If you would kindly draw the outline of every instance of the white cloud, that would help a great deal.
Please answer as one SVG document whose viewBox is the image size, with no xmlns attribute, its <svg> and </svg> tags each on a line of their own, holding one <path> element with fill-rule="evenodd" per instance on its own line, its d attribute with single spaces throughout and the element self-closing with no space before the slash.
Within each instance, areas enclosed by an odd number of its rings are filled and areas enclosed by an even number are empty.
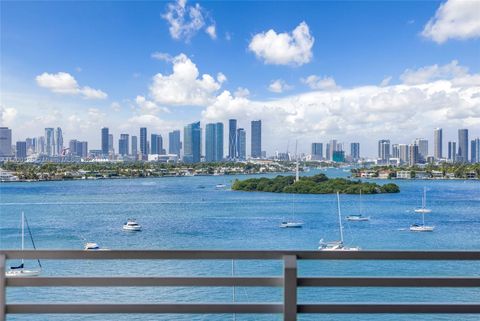
<svg viewBox="0 0 480 321">
<path fill-rule="evenodd" d="M 380 87 L 384 87 L 389 85 L 392 79 L 392 76 L 388 76 L 386 77 L 381 81 L 380 86 Z"/>
<path fill-rule="evenodd" d="M 326 77 L 328 76 L 320 77 L 315 75 L 311 75 L 306 78 L 302 78 L 301 81 L 306 84 L 312 89 L 319 90 L 333 90 L 338 88 L 336 83 L 334 79 L 331 77 Z"/>
<path fill-rule="evenodd" d="M 150 86 L 150 95 L 156 103 L 167 105 L 190 105 L 203 106 L 209 104 L 214 98 L 216 92 L 220 89 L 222 84 L 226 79 L 225 75 L 218 73 L 216 81 L 211 75 L 207 74 L 200 75 L 197 67 L 185 54 L 181 54 L 173 58 L 172 62 L 173 66 L 173 73 L 169 75 L 164 75 L 160 73 L 156 74 L 153 78 L 153 82 Z"/>
<path fill-rule="evenodd" d="M 117 102 L 112 102 L 110 106 L 110 107 L 113 111 L 118 112 L 121 110 L 121 105 Z"/>
<path fill-rule="evenodd" d="M 239 97 L 244 98 L 248 97 L 250 95 L 250 91 L 246 88 L 240 87 L 238 87 L 234 94 L 235 97 Z"/>
<path fill-rule="evenodd" d="M 46 88 L 55 93 L 61 94 L 74 95 L 80 95 L 86 99 L 106 99 L 108 95 L 103 91 L 86 86 L 81 88 L 78 83 L 74 77 L 68 73 L 64 72 L 59 72 L 55 74 L 45 72 L 40 75 L 36 76 L 37 85 L 41 87 Z"/>
<path fill-rule="evenodd" d="M 254 52 L 257 57 L 263 60 L 265 64 L 288 65 L 294 65 L 299 66 L 310 62 L 313 56 L 312 49 L 314 43 L 314 39 L 311 35 L 308 26 L 305 22 L 301 22 L 291 33 L 276 33 L 273 29 L 254 35 L 248 47 L 250 51 Z"/>
<path fill-rule="evenodd" d="M 423 36 L 441 44 L 445 42 L 449 39 L 467 39 L 480 37 L 480 1 L 476 0 L 448 0 L 448 1 L 440 5 L 434 16 L 428 22 L 425 26 L 422 32 Z"/>
<path fill-rule="evenodd" d="M 468 75 L 468 67 L 460 66 L 456 60 L 454 60 L 448 64 L 441 66 L 437 65 L 437 64 L 429 66 L 422 67 L 417 69 L 407 69 L 400 77 L 403 83 L 411 85 L 426 83 L 430 81 L 441 79 L 448 79 L 459 78 Z"/>
<path fill-rule="evenodd" d="M 143 114 L 147 114 L 154 115 L 159 113 L 160 112 L 169 112 L 168 108 L 158 106 L 155 102 L 149 100 L 144 97 L 145 96 L 140 96 L 140 95 L 136 97 L 135 102 L 139 108 L 140 113 Z"/>
<path fill-rule="evenodd" d="M 187 0 L 178 0 L 175 2 L 167 4 L 167 12 L 161 16 L 169 23 L 169 31 L 172 38 L 178 40 L 184 40 L 187 42 L 200 30 L 205 27 L 206 23 L 210 23 L 208 27 L 204 29 L 208 35 L 214 40 L 216 37 L 216 30 L 214 21 L 210 16 L 198 3 L 194 5 L 187 5 Z"/>
<path fill-rule="evenodd" d="M 3 126 L 11 126 L 16 118 L 16 117 L 18 113 L 16 109 L 11 107 L 5 107 L 2 105 L 0 105 L 0 124 Z"/>
<path fill-rule="evenodd" d="M 280 79 L 275 79 L 277 80 L 272 81 L 268 87 L 269 91 L 276 93 L 281 93 L 285 91 L 289 90 L 293 88 L 292 86 L 287 84 L 284 80 Z"/>
<path fill-rule="evenodd" d="M 151 54 L 151 56 L 154 60 L 155 59 L 167 62 L 171 62 L 173 58 L 170 54 L 161 52 L 155 52 Z"/>
</svg>

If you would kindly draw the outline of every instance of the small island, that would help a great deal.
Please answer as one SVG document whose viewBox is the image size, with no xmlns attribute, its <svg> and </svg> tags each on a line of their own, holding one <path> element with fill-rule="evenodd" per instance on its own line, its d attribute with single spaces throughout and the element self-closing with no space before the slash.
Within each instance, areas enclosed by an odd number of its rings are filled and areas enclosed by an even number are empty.
<svg viewBox="0 0 480 321">
<path fill-rule="evenodd" d="M 252 191 L 282 193 L 311 194 L 332 194 L 338 192 L 345 194 L 361 194 L 396 193 L 400 191 L 399 187 L 395 184 L 391 183 L 380 185 L 373 183 L 350 180 L 342 178 L 334 178 L 330 179 L 324 174 L 318 174 L 313 176 L 306 176 L 300 177 L 299 181 L 295 182 L 295 176 L 278 176 L 274 178 L 255 178 L 243 180 L 236 180 L 232 186 L 232 190 L 243 191 Z"/>
</svg>

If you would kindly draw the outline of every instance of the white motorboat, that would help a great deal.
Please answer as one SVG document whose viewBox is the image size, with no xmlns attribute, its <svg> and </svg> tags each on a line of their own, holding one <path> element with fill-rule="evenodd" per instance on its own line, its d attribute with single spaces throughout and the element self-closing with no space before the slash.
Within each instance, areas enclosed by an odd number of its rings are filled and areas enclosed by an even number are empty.
<svg viewBox="0 0 480 321">
<path fill-rule="evenodd" d="M 422 206 L 419 208 L 414 209 L 414 212 L 417 213 L 430 213 L 431 211 L 431 209 L 428 209 L 426 206 L 426 187 L 424 187 L 424 190 L 422 198 Z"/>
<path fill-rule="evenodd" d="M 301 228 L 303 224 L 303 222 L 291 222 L 283 221 L 280 225 L 281 228 Z"/>
<path fill-rule="evenodd" d="M 86 242 L 84 245 L 84 250 L 87 251 L 106 251 L 110 249 L 102 248 L 96 243 L 94 242 Z"/>
<path fill-rule="evenodd" d="M 226 184 L 217 184 L 215 187 L 218 189 L 222 189 L 226 188 Z"/>
<path fill-rule="evenodd" d="M 417 232 L 433 232 L 434 228 L 434 226 L 430 226 L 415 224 L 414 224 L 410 226 L 410 231 Z"/>
<path fill-rule="evenodd" d="M 9 270 L 5 273 L 7 277 L 29 277 L 41 275 L 42 267 L 39 259 L 38 261 L 37 259 L 39 267 L 35 269 L 29 269 L 25 267 L 24 259 L 22 259 L 20 266 L 11 266 Z M 25 216 L 22 211 L 22 219 L 21 223 L 22 229 L 22 236 L 21 247 L 23 252 L 25 246 L 24 241 L 24 237 L 25 225 L 26 225 L 29 233 L 32 244 L 34 249 L 36 248 L 31 231 Z"/>
<path fill-rule="evenodd" d="M 349 221 L 369 221 L 370 219 L 370 217 L 368 217 L 362 216 L 361 214 L 359 215 L 350 215 L 346 216 L 346 219 Z"/>
<path fill-rule="evenodd" d="M 340 200 L 339 196 L 339 192 L 337 192 L 337 208 L 339 224 L 340 240 L 341 241 L 324 242 L 323 239 L 320 240 L 318 249 L 321 251 L 358 251 L 361 249 L 358 247 L 349 247 L 344 245 L 344 241 L 343 228 L 341 219 Z"/>
<path fill-rule="evenodd" d="M 127 219 L 127 221 L 123 226 L 123 230 L 128 231 L 140 231 L 142 230 L 142 226 L 138 224 L 136 220 L 134 219 Z"/>
</svg>

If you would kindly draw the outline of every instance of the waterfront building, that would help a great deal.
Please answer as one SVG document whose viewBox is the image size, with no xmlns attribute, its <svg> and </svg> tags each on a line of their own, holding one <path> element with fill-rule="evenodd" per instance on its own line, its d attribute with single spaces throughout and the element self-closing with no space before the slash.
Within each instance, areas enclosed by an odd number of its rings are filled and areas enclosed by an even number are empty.
<svg viewBox="0 0 480 321">
<path fill-rule="evenodd" d="M 399 144 L 392 144 L 391 148 L 392 148 L 391 154 L 391 158 L 400 158 L 400 155 Z"/>
<path fill-rule="evenodd" d="M 62 155 L 63 153 L 64 146 L 62 129 L 59 127 L 57 127 L 55 131 L 55 145 L 54 154 L 57 155 Z"/>
<path fill-rule="evenodd" d="M 335 162 L 345 162 L 345 152 L 341 150 L 337 150 L 333 152 L 332 159 Z"/>
<path fill-rule="evenodd" d="M 408 145 L 406 144 L 398 144 L 399 154 L 398 158 L 399 158 L 401 164 L 408 163 L 409 160 L 408 155 L 409 157 L 409 152 Z"/>
<path fill-rule="evenodd" d="M 474 163 L 480 163 L 480 138 L 477 138 L 471 141 L 471 162 Z"/>
<path fill-rule="evenodd" d="M 16 144 L 16 151 L 15 155 L 17 160 L 23 160 L 27 157 L 27 153 L 26 142 L 24 141 L 17 141 Z"/>
<path fill-rule="evenodd" d="M 458 132 L 458 148 L 457 161 L 460 162 L 468 162 L 468 157 L 469 153 L 468 148 L 468 129 L 459 129 Z"/>
<path fill-rule="evenodd" d="M 419 157 L 419 161 L 421 162 L 425 162 L 428 156 L 428 140 L 424 138 L 416 138 L 414 143 L 418 146 Z"/>
<path fill-rule="evenodd" d="M 414 166 L 415 164 L 419 163 L 420 157 L 419 153 L 419 149 L 418 145 L 414 144 L 410 144 L 409 147 L 409 164 L 410 166 Z"/>
<path fill-rule="evenodd" d="M 180 157 L 180 153 L 182 145 L 181 146 L 180 135 L 180 130 L 175 130 L 169 133 L 169 154 L 174 154 Z"/>
<path fill-rule="evenodd" d="M 53 156 L 54 154 L 55 147 L 54 136 L 54 128 L 45 128 L 45 142 L 46 144 L 45 151 L 48 156 Z"/>
<path fill-rule="evenodd" d="M 235 159 L 237 155 L 237 145 L 236 147 L 237 141 L 237 120 L 235 119 L 230 119 L 229 122 L 229 151 L 228 158 L 231 160 Z"/>
<path fill-rule="evenodd" d="M 448 144 L 448 160 L 450 160 L 454 162 L 456 161 L 456 142 L 453 142 L 449 141 Z"/>
<path fill-rule="evenodd" d="M 205 136 L 205 160 L 208 162 L 217 162 L 222 161 L 223 157 L 223 123 L 211 123 L 206 125 Z"/>
<path fill-rule="evenodd" d="M 383 139 L 378 141 L 378 158 L 384 163 L 388 162 L 388 158 L 389 159 L 391 154 L 390 151 L 390 140 L 386 139 Z"/>
<path fill-rule="evenodd" d="M 256 121 L 251 121 L 251 157 L 254 158 L 261 158 L 262 154 L 262 123 L 261 119 Z"/>
<path fill-rule="evenodd" d="M 443 137 L 443 132 L 442 128 L 438 128 L 434 129 L 434 158 L 437 160 L 442 159 Z"/>
<path fill-rule="evenodd" d="M 108 156 L 109 152 L 109 128 L 105 127 L 101 129 L 101 145 L 102 155 L 104 156 Z"/>
<path fill-rule="evenodd" d="M 312 143 L 311 146 L 311 156 L 312 160 L 322 160 L 323 158 L 323 143 Z"/>
<path fill-rule="evenodd" d="M 120 134 L 119 145 L 118 153 L 123 156 L 129 155 L 129 134 Z"/>
<path fill-rule="evenodd" d="M 184 127 L 184 155 L 183 159 L 185 163 L 196 163 L 200 162 L 201 156 L 201 133 L 200 122 L 195 122 L 190 124 L 189 124 Z"/>
<path fill-rule="evenodd" d="M 350 155 L 353 161 L 358 161 L 360 158 L 360 143 L 356 142 L 352 142 L 350 145 Z"/>
<path fill-rule="evenodd" d="M 12 130 L 7 127 L 0 127 L 0 157 L 11 157 L 13 156 L 12 149 Z"/>
<path fill-rule="evenodd" d="M 246 158 L 246 131 L 242 128 L 238 128 L 237 131 L 237 145 L 238 153 L 237 155 L 238 159 L 243 160 L 247 159 Z"/>
<path fill-rule="evenodd" d="M 166 154 L 166 153 L 163 147 L 163 139 L 161 135 L 159 134 L 151 134 L 151 139 L 150 146 L 151 146 L 149 155 L 150 154 L 154 154 L 161 155 Z"/>
<path fill-rule="evenodd" d="M 147 159 L 148 151 L 147 132 L 147 128 L 143 127 L 141 128 L 140 129 L 140 151 L 142 161 Z"/>
<path fill-rule="evenodd" d="M 137 136 L 133 136 L 132 134 L 131 141 L 131 155 L 135 157 L 136 158 L 138 154 L 138 141 Z"/>
</svg>

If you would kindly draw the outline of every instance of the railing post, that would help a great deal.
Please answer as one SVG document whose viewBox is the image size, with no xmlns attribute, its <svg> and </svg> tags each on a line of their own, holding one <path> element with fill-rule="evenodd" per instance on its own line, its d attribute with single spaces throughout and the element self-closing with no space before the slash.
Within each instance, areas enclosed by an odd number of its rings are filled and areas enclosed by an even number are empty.
<svg viewBox="0 0 480 321">
<path fill-rule="evenodd" d="M 294 255 L 284 255 L 284 280 L 283 307 L 284 321 L 296 321 L 297 317 L 297 257 Z"/>
<path fill-rule="evenodd" d="M 5 321 L 6 317 L 6 280 L 5 267 L 6 259 L 5 255 L 0 255 L 0 321 Z"/>
</svg>

